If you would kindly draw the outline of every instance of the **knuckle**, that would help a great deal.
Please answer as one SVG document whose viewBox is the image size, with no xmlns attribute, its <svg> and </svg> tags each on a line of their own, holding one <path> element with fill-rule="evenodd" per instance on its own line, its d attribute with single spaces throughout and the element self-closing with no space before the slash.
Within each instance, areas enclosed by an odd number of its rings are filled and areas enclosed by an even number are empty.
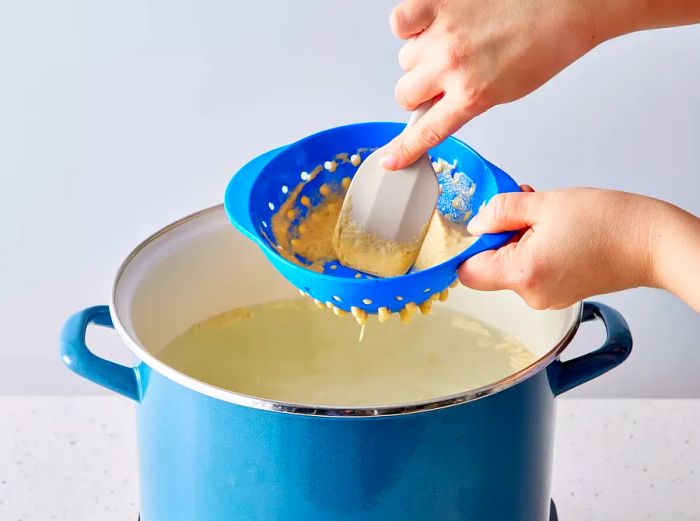
<svg viewBox="0 0 700 521">
<path fill-rule="evenodd" d="M 452 17 L 445 20 L 443 28 L 444 33 L 451 35 L 455 35 L 463 32 L 464 26 L 462 22 L 457 18 Z M 443 9 L 447 8 L 449 9 L 448 5 L 454 2 L 445 1 L 443 4 Z"/>
<path fill-rule="evenodd" d="M 403 158 L 407 158 L 412 157 L 413 153 L 413 148 L 409 145 L 407 144 L 406 139 L 401 138 L 398 143 L 398 147 L 400 151 L 400 153 Z"/>
<path fill-rule="evenodd" d="M 443 33 L 440 40 L 441 46 L 444 50 L 443 57 L 444 62 L 451 70 L 469 68 L 472 61 L 469 57 L 474 56 L 473 48 L 467 36 L 460 34 L 453 34 L 448 31 Z"/>
<path fill-rule="evenodd" d="M 478 112 L 475 107 L 467 103 L 458 103 L 456 110 L 456 114 L 459 118 L 459 119 L 463 121 L 467 121 L 475 116 Z"/>
<path fill-rule="evenodd" d="M 530 307 L 537 310 L 549 309 L 554 303 L 551 288 L 546 282 L 546 269 L 542 264 L 535 261 L 531 261 L 521 268 L 518 273 L 517 291 Z"/>
<path fill-rule="evenodd" d="M 444 56 L 445 62 L 448 69 L 454 69 L 460 66 L 462 62 L 462 53 L 460 48 L 453 44 L 452 45 L 448 45 Z"/>
<path fill-rule="evenodd" d="M 551 305 L 546 309 L 558 310 L 562 310 L 567 308 L 572 305 L 575 301 L 560 301 L 556 303 Z"/>
<path fill-rule="evenodd" d="M 460 113 L 463 117 L 469 117 L 481 112 L 488 106 L 488 91 L 483 88 L 476 88 L 470 85 L 462 88 L 458 95 L 458 105 Z"/>
<path fill-rule="evenodd" d="M 470 287 L 473 285 L 473 277 L 471 273 L 468 268 L 468 266 L 463 263 L 458 270 L 458 278 L 460 282 L 463 286 Z"/>
<path fill-rule="evenodd" d="M 394 91 L 394 95 L 399 104 L 403 107 L 410 110 L 410 105 L 406 87 L 404 85 L 404 81 L 402 77 L 396 85 Z"/>
<path fill-rule="evenodd" d="M 517 267 L 515 284 L 524 294 L 531 297 L 538 294 L 539 284 L 540 279 L 537 264 L 529 262 L 524 265 Z"/>
<path fill-rule="evenodd" d="M 504 220 L 508 217 L 510 208 L 508 193 L 494 195 L 490 203 L 494 222 L 500 222 Z"/>
<path fill-rule="evenodd" d="M 429 148 L 435 146 L 443 141 L 443 136 L 431 125 L 421 125 L 418 130 L 418 135 L 420 140 L 423 145 Z"/>
<path fill-rule="evenodd" d="M 521 215 L 525 211 L 524 200 L 520 193 L 514 192 L 507 192 L 493 197 L 496 199 L 496 204 L 495 211 L 498 212 L 497 217 L 499 221 L 510 221 Z"/>
<path fill-rule="evenodd" d="M 397 37 L 402 38 L 405 33 L 406 23 L 406 17 L 403 4 L 398 4 L 400 5 L 395 6 L 390 15 L 390 26 L 393 32 Z"/>
<path fill-rule="evenodd" d="M 398 60 L 400 68 L 406 73 L 411 67 L 411 60 L 409 59 L 409 55 L 406 44 L 400 50 L 398 54 Z"/>
<path fill-rule="evenodd" d="M 402 70 L 406 71 L 410 69 L 413 61 L 411 47 L 410 42 L 403 45 L 400 49 L 398 54 L 398 58 L 399 64 Z"/>
<path fill-rule="evenodd" d="M 549 307 L 547 299 L 541 295 L 535 293 L 529 294 L 523 297 L 528 306 L 536 310 L 544 310 L 549 309 Z"/>
</svg>

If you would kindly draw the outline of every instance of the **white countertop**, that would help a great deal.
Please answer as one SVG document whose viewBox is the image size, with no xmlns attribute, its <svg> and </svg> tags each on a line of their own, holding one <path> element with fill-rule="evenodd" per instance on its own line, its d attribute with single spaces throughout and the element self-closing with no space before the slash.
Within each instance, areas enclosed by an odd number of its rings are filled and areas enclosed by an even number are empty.
<svg viewBox="0 0 700 521">
<path fill-rule="evenodd" d="M 644 519 L 682 521 L 700 521 L 700 400 L 616 400 L 565 399 L 559 401 L 554 470 L 553 496 L 562 521 L 623 521 Z M 0 396 L 0 519 L 10 521 L 136 521 L 138 509 L 135 433 L 132 403 L 120 397 L 102 396 L 54 397 Z"/>
</svg>

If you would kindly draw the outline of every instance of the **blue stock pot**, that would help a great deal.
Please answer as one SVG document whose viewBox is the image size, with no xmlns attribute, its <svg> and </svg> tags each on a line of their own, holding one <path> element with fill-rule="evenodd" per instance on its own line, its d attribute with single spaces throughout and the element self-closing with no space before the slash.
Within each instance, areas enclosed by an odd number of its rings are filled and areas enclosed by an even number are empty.
<svg viewBox="0 0 700 521">
<path fill-rule="evenodd" d="M 533 311 L 511 292 L 480 293 L 463 288 L 456 289 L 446 303 L 519 338 L 538 359 L 527 368 L 489 386 L 426 402 L 344 409 L 272 401 L 226 391 L 177 371 L 159 360 L 159 350 L 193 324 L 229 309 L 297 296 L 296 292 L 266 261 L 258 248 L 231 227 L 222 207 L 214 207 L 178 221 L 145 240 L 125 261 L 116 277 L 110 306 L 95 306 L 76 313 L 66 322 L 61 337 L 62 360 L 73 372 L 135 401 L 137 412 L 141 521 L 426 521 L 546 521 L 549 517 L 555 397 L 617 366 L 629 355 L 632 344 L 629 328 L 619 313 L 604 305 L 586 301 L 560 311 Z M 132 368 L 95 356 L 85 344 L 86 328 L 92 324 L 114 328 L 138 360 Z M 602 320 L 608 335 L 601 348 L 567 362 L 559 359 L 582 321 Z"/>
</svg>

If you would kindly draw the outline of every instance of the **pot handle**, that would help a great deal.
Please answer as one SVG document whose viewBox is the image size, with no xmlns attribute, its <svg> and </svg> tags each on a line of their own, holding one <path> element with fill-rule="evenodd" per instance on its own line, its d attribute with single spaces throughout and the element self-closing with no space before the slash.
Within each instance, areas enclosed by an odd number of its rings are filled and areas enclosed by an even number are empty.
<svg viewBox="0 0 700 521">
<path fill-rule="evenodd" d="M 589 381 L 603 374 L 622 363 L 631 353 L 633 343 L 630 329 L 626 321 L 618 311 L 604 304 L 595 302 L 584 302 L 581 322 L 587 322 L 596 319 L 601 319 L 606 329 L 606 341 L 599 349 L 565 362 L 557 360 L 550 366 L 554 372 L 552 381 L 554 394 L 558 395 Z"/>
<path fill-rule="evenodd" d="M 141 380 L 139 371 L 137 367 L 128 367 L 104 359 L 91 352 L 86 344 L 86 331 L 88 326 L 92 324 L 114 328 L 108 306 L 101 305 L 88 308 L 72 315 L 66 322 L 63 327 L 60 338 L 60 349 L 62 362 L 73 372 L 101 386 L 121 394 L 138 402 L 141 398 Z"/>
</svg>

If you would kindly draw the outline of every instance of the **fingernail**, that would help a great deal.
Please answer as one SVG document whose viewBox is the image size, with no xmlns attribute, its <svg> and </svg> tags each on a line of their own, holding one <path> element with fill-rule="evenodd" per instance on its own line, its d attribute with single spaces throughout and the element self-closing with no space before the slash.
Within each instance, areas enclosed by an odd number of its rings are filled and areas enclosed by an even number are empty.
<svg viewBox="0 0 700 521">
<path fill-rule="evenodd" d="M 398 162 L 397 158 L 393 154 L 389 153 L 381 157 L 380 162 L 381 167 L 388 170 L 393 170 L 397 168 Z"/>
</svg>

